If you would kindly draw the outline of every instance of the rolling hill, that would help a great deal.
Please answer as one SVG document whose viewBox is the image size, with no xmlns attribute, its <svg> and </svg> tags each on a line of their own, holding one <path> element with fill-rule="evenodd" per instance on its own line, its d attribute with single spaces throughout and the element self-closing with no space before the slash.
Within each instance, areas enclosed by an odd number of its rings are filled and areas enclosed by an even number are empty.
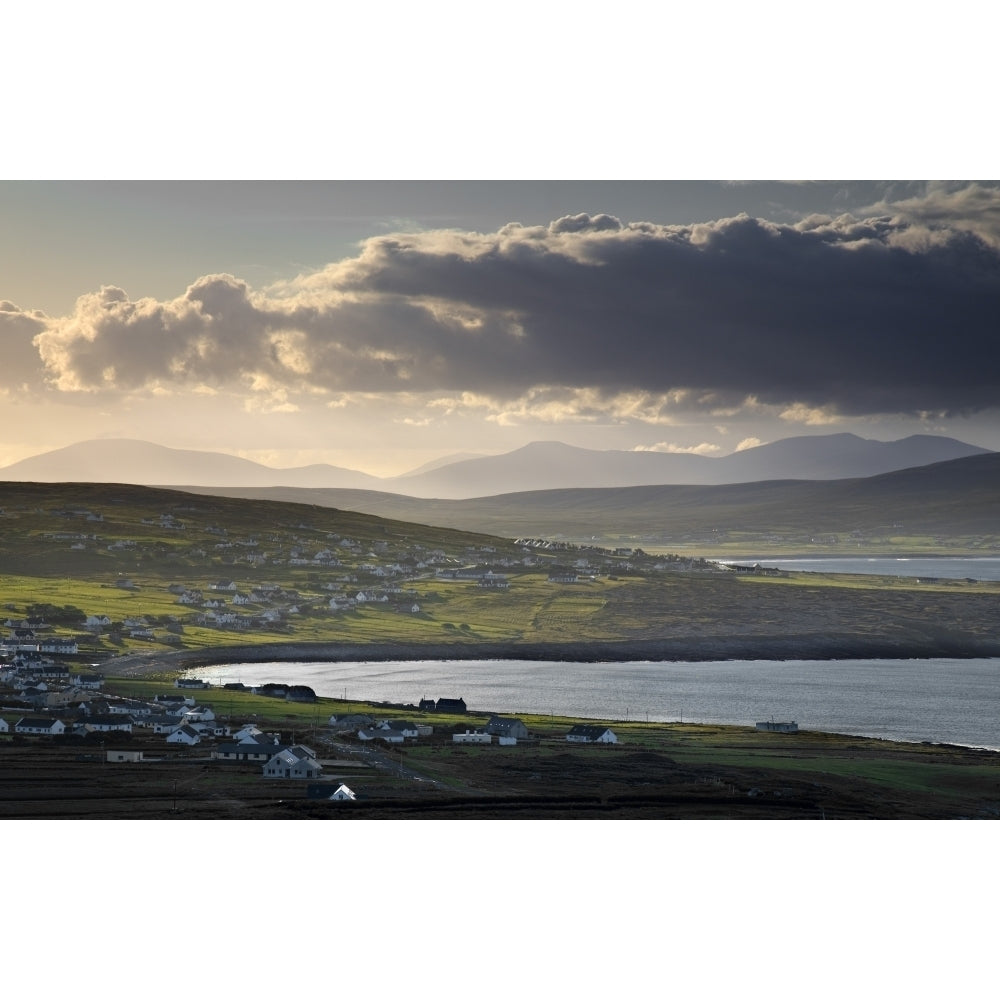
<svg viewBox="0 0 1000 1000">
<path fill-rule="evenodd" d="M 533 491 L 462 500 L 423 499 L 372 491 L 326 490 L 196 490 L 262 499 L 278 499 L 355 510 L 396 519 L 511 537 L 541 537 L 607 543 L 633 537 L 652 544 L 682 548 L 692 544 L 713 548 L 728 542 L 745 542 L 747 551 L 764 547 L 807 547 L 816 536 L 836 536 L 841 550 L 887 538 L 940 538 L 944 547 L 958 543 L 991 546 L 990 537 L 1000 544 L 1000 453 L 988 453 L 869 477 L 834 480 L 785 480 L 715 486 L 672 485 Z M 984 537 L 981 543 L 969 542 L 975 535 Z"/>
<path fill-rule="evenodd" d="M 585 449 L 554 442 L 536 442 L 502 455 L 436 461 L 402 476 L 383 478 L 326 464 L 277 469 L 228 454 L 170 448 L 141 441 L 114 439 L 83 442 L 29 458 L 0 469 L 0 480 L 46 482 L 114 482 L 153 486 L 278 487 L 373 490 L 425 498 L 460 499 L 538 490 L 676 485 L 718 485 L 780 479 L 837 479 L 867 476 L 990 452 L 950 438 L 918 434 L 892 443 L 868 440 L 849 433 L 788 438 L 719 458 L 685 454 Z"/>
<path fill-rule="evenodd" d="M 787 438 L 718 458 L 687 454 L 671 454 L 643 451 L 596 451 L 553 442 L 536 442 L 502 455 L 456 462 L 420 474 L 385 482 L 382 488 L 412 496 L 456 499 L 537 490 L 672 485 L 718 485 L 780 479 L 836 479 L 862 477 L 989 452 L 947 437 L 917 435 L 891 442 L 873 441 L 847 433 Z"/>
</svg>

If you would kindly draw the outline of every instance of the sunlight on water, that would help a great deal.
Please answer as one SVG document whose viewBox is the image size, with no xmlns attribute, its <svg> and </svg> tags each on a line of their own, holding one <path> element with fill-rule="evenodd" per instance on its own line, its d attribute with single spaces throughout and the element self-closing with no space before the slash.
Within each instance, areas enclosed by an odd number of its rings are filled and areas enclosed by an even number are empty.
<svg viewBox="0 0 1000 1000">
<path fill-rule="evenodd" d="M 217 684 L 239 681 L 252 686 L 270 681 L 309 685 L 321 696 L 417 705 L 421 698 L 463 697 L 471 711 L 545 714 L 614 720 L 671 721 L 749 725 L 766 719 L 796 720 L 801 728 L 898 740 L 942 742 L 1000 749 L 1000 659 L 936 660 L 774 661 L 583 663 L 499 660 L 362 663 L 275 663 L 216 666 L 188 672 Z"/>
</svg>

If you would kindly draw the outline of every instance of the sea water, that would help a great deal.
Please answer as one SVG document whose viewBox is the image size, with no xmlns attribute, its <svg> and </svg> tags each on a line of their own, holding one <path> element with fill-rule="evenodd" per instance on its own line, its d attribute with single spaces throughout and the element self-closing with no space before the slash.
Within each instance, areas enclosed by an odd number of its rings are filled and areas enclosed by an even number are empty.
<svg viewBox="0 0 1000 1000">
<path fill-rule="evenodd" d="M 926 741 L 1000 749 L 1000 659 L 904 659 L 832 660 L 583 663 L 491 659 L 324 663 L 279 662 L 214 666 L 187 672 L 218 685 L 239 681 L 252 687 L 267 682 L 309 685 L 319 696 L 416 705 L 422 699 L 463 698 L 471 712 L 528 713 L 612 720 L 669 721 L 750 725 L 763 720 L 796 721 L 800 728 L 904 741 Z"/>
</svg>

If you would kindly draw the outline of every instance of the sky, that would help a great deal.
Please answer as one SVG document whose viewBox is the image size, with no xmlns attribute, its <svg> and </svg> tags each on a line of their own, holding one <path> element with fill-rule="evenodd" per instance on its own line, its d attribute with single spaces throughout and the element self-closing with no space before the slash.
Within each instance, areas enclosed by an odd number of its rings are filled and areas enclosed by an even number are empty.
<svg viewBox="0 0 1000 1000">
<path fill-rule="evenodd" d="M 689 451 L 712 456 L 793 435 L 846 431 L 887 441 L 913 433 L 945 434 L 1000 450 L 1000 324 L 1000 185 L 994 182 L 456 181 L 7 180 L 0 183 L 0 331 L 5 360 L 0 378 L 0 459 L 4 463 L 89 438 L 132 437 L 174 447 L 225 451 L 280 467 L 325 462 L 381 475 L 399 474 L 445 455 L 503 453 L 539 439 L 601 449 Z"/>
<path fill-rule="evenodd" d="M 902 101 L 892 61 L 857 78 L 858 54 L 843 57 L 838 74 L 789 75 L 817 58 L 798 26 L 759 28 L 737 4 L 720 30 L 716 13 L 677 15 L 654 41 L 624 16 L 620 23 L 535 17 L 529 35 L 509 20 L 469 23 L 477 44 L 475 61 L 455 63 L 453 5 L 432 3 L 419 17 L 441 14 L 436 34 L 403 6 L 388 29 L 372 16 L 305 3 L 311 26 L 243 20 L 181 3 L 136 46 L 134 26 L 80 17 L 54 40 L 41 13 L 26 12 L 2 81 L 13 86 L 0 209 L 0 465 L 90 438 L 135 438 L 173 447 L 222 451 L 281 467 L 321 462 L 392 476 L 449 455 L 497 454 L 543 439 L 600 449 L 685 451 L 717 456 L 788 436 L 846 431 L 883 440 L 929 432 L 1000 450 L 997 319 L 1000 314 L 1000 185 L 995 181 L 856 181 L 849 177 L 975 177 L 983 155 L 968 124 L 979 119 L 970 86 L 988 78 L 987 43 L 966 35 L 947 90 L 940 78 L 911 73 Z M 868 25 L 919 52 L 939 36 L 869 13 Z M 32 40 L 70 72 L 73 83 L 32 75 Z M 115 57 L 98 60 L 73 32 L 82 32 Z M 845 180 L 764 180 L 782 175 Z M 211 37 L 228 41 L 223 59 Z"/>
</svg>

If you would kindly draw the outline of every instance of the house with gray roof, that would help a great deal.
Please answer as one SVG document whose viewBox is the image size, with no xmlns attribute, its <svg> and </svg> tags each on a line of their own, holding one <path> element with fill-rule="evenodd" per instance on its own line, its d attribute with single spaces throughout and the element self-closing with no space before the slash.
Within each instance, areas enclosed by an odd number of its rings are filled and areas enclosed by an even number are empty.
<svg viewBox="0 0 1000 1000">
<path fill-rule="evenodd" d="M 281 749 L 270 758 L 263 768 L 263 777 L 271 778 L 313 779 L 319 777 L 323 770 L 311 750 L 300 745 Z"/>
<path fill-rule="evenodd" d="M 166 737 L 166 742 L 182 744 L 190 746 L 200 742 L 201 738 L 200 734 L 189 725 L 182 725 Z"/>
<path fill-rule="evenodd" d="M 579 724 L 572 727 L 567 734 L 566 740 L 570 742 L 589 743 L 603 743 L 614 744 L 618 742 L 617 737 L 610 728 L 601 725 Z"/>
<path fill-rule="evenodd" d="M 528 737 L 528 729 L 520 719 L 504 717 L 493 715 L 484 728 L 485 732 L 501 737 L 518 738 L 524 739 Z"/>
<path fill-rule="evenodd" d="M 36 717 L 23 717 L 16 722 L 14 730 L 15 734 L 26 735 L 60 735 L 65 732 L 66 726 L 61 720 L 55 718 L 34 716 Z"/>
</svg>

